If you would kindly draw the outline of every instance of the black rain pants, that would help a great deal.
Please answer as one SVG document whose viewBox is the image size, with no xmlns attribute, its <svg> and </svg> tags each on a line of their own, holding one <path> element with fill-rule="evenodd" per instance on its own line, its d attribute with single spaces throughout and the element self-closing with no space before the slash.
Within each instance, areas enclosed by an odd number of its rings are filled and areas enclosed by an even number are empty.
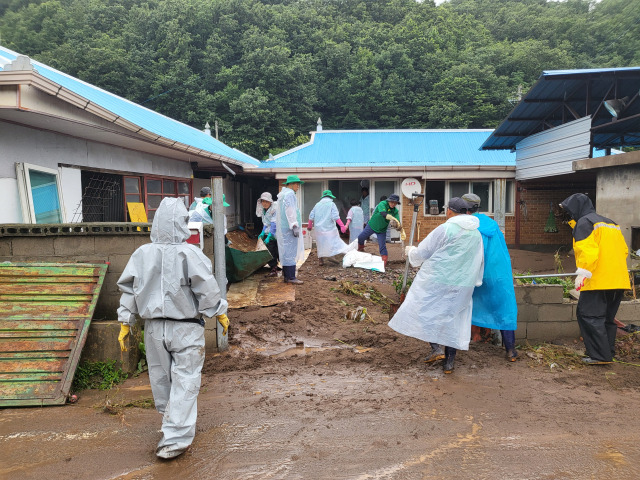
<svg viewBox="0 0 640 480">
<path fill-rule="evenodd" d="M 587 290 L 581 292 L 577 307 L 577 318 L 588 356 L 594 360 L 603 361 L 612 361 L 615 354 L 615 341 L 617 330 L 614 320 L 625 290 L 616 289 L 614 290 Z"/>
</svg>

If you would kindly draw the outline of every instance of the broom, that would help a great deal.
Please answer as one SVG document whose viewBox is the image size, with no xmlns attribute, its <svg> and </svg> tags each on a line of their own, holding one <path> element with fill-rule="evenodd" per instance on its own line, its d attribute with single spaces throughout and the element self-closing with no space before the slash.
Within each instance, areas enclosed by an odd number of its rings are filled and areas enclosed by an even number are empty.
<svg viewBox="0 0 640 480">
<path fill-rule="evenodd" d="M 550 205 L 550 209 L 546 224 L 544 228 L 544 232 L 547 233 L 557 233 L 558 231 L 555 219 L 555 217 L 553 209 L 553 204 L 551 201 Z"/>
</svg>

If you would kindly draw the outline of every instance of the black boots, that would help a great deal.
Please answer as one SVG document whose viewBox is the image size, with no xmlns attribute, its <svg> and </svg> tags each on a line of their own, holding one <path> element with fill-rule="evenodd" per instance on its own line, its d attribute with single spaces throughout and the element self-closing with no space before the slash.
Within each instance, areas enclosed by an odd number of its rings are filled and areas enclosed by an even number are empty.
<svg viewBox="0 0 640 480">
<path fill-rule="evenodd" d="M 449 347 L 445 347 L 445 357 L 444 361 L 443 370 L 445 374 L 451 374 L 454 368 L 454 362 L 456 353 L 456 349 Z"/>
<path fill-rule="evenodd" d="M 432 363 L 436 361 L 444 359 L 445 357 L 444 351 L 442 346 L 438 344 L 434 343 L 431 343 L 431 346 L 432 350 L 430 355 L 426 357 L 425 362 L 426 363 Z"/>
</svg>

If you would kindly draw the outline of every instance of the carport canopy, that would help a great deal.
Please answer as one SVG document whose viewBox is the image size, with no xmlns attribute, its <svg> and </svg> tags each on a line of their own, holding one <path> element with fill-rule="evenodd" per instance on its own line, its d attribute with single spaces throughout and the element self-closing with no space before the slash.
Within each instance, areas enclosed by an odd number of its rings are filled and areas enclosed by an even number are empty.
<svg viewBox="0 0 640 480">
<path fill-rule="evenodd" d="M 520 141 L 532 135 L 587 116 L 591 116 L 591 148 L 606 149 L 640 145 L 640 67 L 594 69 L 544 71 L 539 79 L 483 144 L 481 148 L 485 150 L 508 149 L 513 150 Z M 611 101 L 620 111 L 616 118 L 610 113 L 605 102 L 609 102 L 611 107 Z"/>
</svg>

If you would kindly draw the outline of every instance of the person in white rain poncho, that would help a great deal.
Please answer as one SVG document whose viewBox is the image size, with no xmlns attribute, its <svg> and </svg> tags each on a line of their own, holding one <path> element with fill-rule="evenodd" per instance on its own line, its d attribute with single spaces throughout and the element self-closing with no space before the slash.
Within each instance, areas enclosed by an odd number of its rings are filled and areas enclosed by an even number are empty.
<svg viewBox="0 0 640 480">
<path fill-rule="evenodd" d="M 277 198 L 276 235 L 280 260 L 282 266 L 285 283 L 302 284 L 303 282 L 296 278 L 296 266 L 298 261 L 304 259 L 304 246 L 301 225 L 301 214 L 297 204 L 297 198 L 296 193 L 304 182 L 295 175 L 289 175 Z"/>
<path fill-rule="evenodd" d="M 345 232 L 348 227 L 350 234 L 349 243 L 356 241 L 358 237 L 364 228 L 364 212 L 357 200 L 351 200 L 351 207 L 347 215 L 347 221 L 345 225 Z"/>
<path fill-rule="evenodd" d="M 412 266 L 422 266 L 416 275 L 404 301 L 389 323 L 390 327 L 399 333 L 425 341 L 445 345 L 444 373 L 451 373 L 455 357 L 456 349 L 468 350 L 471 331 L 472 305 L 472 297 L 475 287 L 482 285 L 483 265 L 483 250 L 482 237 L 478 230 L 479 220 L 475 217 L 466 214 L 468 205 L 464 200 L 456 197 L 450 200 L 447 211 L 447 221 L 433 230 L 417 247 L 409 246 L 405 250 Z"/>
<path fill-rule="evenodd" d="M 203 187 L 200 191 L 200 197 L 196 197 L 189 208 L 190 221 L 195 222 L 201 222 L 205 224 L 212 224 L 213 221 L 208 208 L 211 203 L 212 192 L 210 187 Z M 208 203 L 203 203 L 203 202 L 208 199 Z"/>
<path fill-rule="evenodd" d="M 322 192 L 322 198 L 314 207 L 310 213 L 307 230 L 310 231 L 315 227 L 315 235 L 319 265 L 324 265 L 324 258 L 331 257 L 346 252 L 349 246 L 341 240 L 336 224 L 337 223 L 344 232 L 345 226 L 339 216 L 338 210 L 332 199 L 336 199 L 330 190 L 326 190 Z"/>
<path fill-rule="evenodd" d="M 263 241 L 272 258 L 268 263 L 271 270 L 267 276 L 272 277 L 277 277 L 277 266 L 279 257 L 276 236 L 276 225 L 277 203 L 274 203 L 271 193 L 267 192 L 263 192 L 258 200 L 256 208 L 256 215 L 262 219 L 263 224 L 263 228 L 259 236 Z"/>
<path fill-rule="evenodd" d="M 121 330 L 119 337 L 121 349 L 126 350 L 124 340 L 136 321 L 136 314 L 145 320 L 144 337 L 150 381 L 156 409 L 163 414 L 162 437 L 156 449 L 156 456 L 167 459 L 173 458 L 184 452 L 192 442 L 195 435 L 197 412 L 197 397 L 201 382 L 201 371 L 204 360 L 204 317 L 216 317 L 226 332 L 229 324 L 226 314 L 227 302 L 222 296 L 212 272 L 211 263 L 198 247 L 185 243 L 190 234 L 187 225 L 189 214 L 181 198 L 164 198 L 155 214 L 151 231 L 151 243 L 143 245 L 133 253 L 117 283 L 122 293 L 118 314 Z"/>
</svg>

